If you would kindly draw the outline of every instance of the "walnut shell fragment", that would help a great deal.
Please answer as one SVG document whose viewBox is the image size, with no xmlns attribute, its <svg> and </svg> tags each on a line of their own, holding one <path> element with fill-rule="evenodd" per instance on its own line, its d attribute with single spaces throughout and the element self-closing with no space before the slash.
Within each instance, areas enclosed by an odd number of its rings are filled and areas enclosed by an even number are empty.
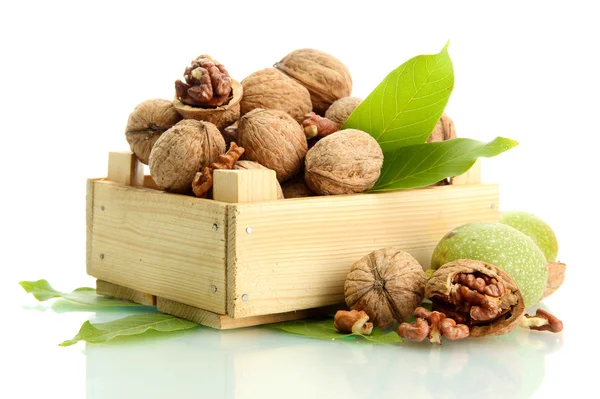
<svg viewBox="0 0 600 399">
<path fill-rule="evenodd" d="M 500 335 L 508 333 L 518 326 L 525 310 L 523 298 L 521 292 L 512 278 L 503 270 L 491 264 L 476 260 L 459 259 L 445 264 L 435 271 L 428 281 L 425 290 L 425 296 L 431 300 L 433 309 L 453 318 L 457 323 L 466 324 L 470 330 L 470 336 L 477 337 Z"/>
<path fill-rule="evenodd" d="M 270 169 L 256 162 L 245 160 L 238 160 L 236 164 L 234 165 L 233 170 L 243 170 Z M 280 184 L 277 181 L 277 199 L 284 199 L 284 195 Z"/>
<path fill-rule="evenodd" d="M 407 320 L 411 317 L 416 307 L 420 305 L 423 298 L 426 279 L 425 273 L 416 259 L 406 252 L 392 248 L 383 248 L 372 252 L 353 264 L 345 281 L 344 290 L 346 305 L 353 310 L 364 310 L 369 316 L 374 325 L 380 328 L 387 328 Z"/>
<path fill-rule="evenodd" d="M 274 68 L 267 68 L 254 72 L 241 81 L 244 90 L 244 94 L 240 104 L 240 113 L 242 116 L 252 110 L 257 108 L 270 109 L 276 109 L 286 112 L 297 121 L 301 122 L 305 114 L 311 112 L 312 106 L 310 95 L 307 89 L 296 81 Z"/>
<path fill-rule="evenodd" d="M 348 96 L 343 98 L 339 99 L 332 103 L 325 113 L 325 117 L 331 120 L 341 126 L 346 122 L 349 117 L 356 108 L 362 101 L 362 99 L 357 97 Z"/>
<path fill-rule="evenodd" d="M 443 113 L 441 117 L 435 126 L 433 131 L 427 140 L 427 142 L 439 142 L 451 139 L 456 138 L 456 130 L 453 122 L 447 114 Z"/>
<path fill-rule="evenodd" d="M 304 132 L 300 124 L 284 111 L 276 110 L 268 110 L 257 108 L 240 118 L 238 129 L 238 140 L 241 146 L 245 148 L 247 159 L 258 163 L 275 171 L 279 182 L 283 182 L 300 172 L 308 147 Z"/>
<path fill-rule="evenodd" d="M 308 187 L 319 195 L 348 194 L 363 192 L 373 187 L 379 177 L 383 163 L 383 153 L 377 141 L 370 135 L 362 131 L 354 129 L 346 129 L 329 135 L 319 140 L 306 154 L 305 167 L 305 179 Z"/>
<path fill-rule="evenodd" d="M 546 287 L 544 291 L 540 300 L 541 301 L 549 296 L 558 290 L 565 280 L 566 264 L 559 262 L 547 262 L 548 272 L 548 278 Z"/>
<path fill-rule="evenodd" d="M 243 88 L 241 84 L 235 80 L 231 80 L 231 84 L 232 90 L 229 99 L 222 105 L 215 107 L 206 107 L 206 108 L 187 105 L 181 102 L 176 96 L 172 102 L 177 112 L 187 119 L 191 119 L 213 123 L 220 129 L 224 129 L 238 120 L 240 116 L 240 102 L 243 96 Z"/>
<path fill-rule="evenodd" d="M 148 164 L 150 152 L 154 144 L 161 134 L 170 128 L 183 118 L 175 109 L 170 101 L 163 99 L 149 99 L 137 105 L 133 111 L 129 116 L 125 131 L 126 139 L 130 146 L 131 150 L 142 163 Z"/>
<path fill-rule="evenodd" d="M 323 115 L 332 103 L 341 98 L 349 96 L 352 90 L 352 81 L 351 76 L 347 68 L 341 61 L 329 54 L 315 49 L 299 49 L 290 53 L 273 66 L 291 77 L 307 88 L 310 93 L 313 109 L 318 114 Z"/>
<path fill-rule="evenodd" d="M 157 140 L 150 154 L 149 161 L 150 174 L 158 186 L 167 191 L 181 193 L 190 192 L 195 174 L 203 168 L 218 160 L 218 156 L 225 153 L 226 149 L 224 140 L 219 130 L 212 123 L 200 121 L 184 119 L 168 130 Z"/>
</svg>

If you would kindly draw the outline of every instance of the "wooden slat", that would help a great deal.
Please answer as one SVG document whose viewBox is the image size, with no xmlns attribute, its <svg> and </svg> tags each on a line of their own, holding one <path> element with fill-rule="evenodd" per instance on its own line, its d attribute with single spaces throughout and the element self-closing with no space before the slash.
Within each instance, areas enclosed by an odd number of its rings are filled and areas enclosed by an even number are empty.
<svg viewBox="0 0 600 399">
<path fill-rule="evenodd" d="M 86 267 L 88 275 L 91 271 L 90 269 L 91 263 L 92 249 L 93 227 L 93 213 L 94 191 L 94 179 L 88 179 L 86 185 Z"/>
<path fill-rule="evenodd" d="M 232 329 L 300 319 L 334 313 L 337 309 L 342 308 L 342 305 L 312 309 L 308 309 L 275 314 L 248 317 L 235 319 L 227 316 L 207 311 L 164 298 L 157 297 L 157 307 L 158 311 L 193 321 L 206 326 L 218 329 Z"/>
<path fill-rule="evenodd" d="M 214 179 L 213 192 L 213 196 L 214 200 L 232 203 L 241 203 L 262 201 L 277 200 L 277 186 L 276 173 L 272 170 L 264 169 L 257 169 L 255 170 L 215 170 L 213 175 Z"/>
<path fill-rule="evenodd" d="M 96 290 L 97 294 L 135 302 L 141 304 L 151 306 L 156 306 L 156 296 L 108 282 L 101 280 L 96 280 Z"/>
<path fill-rule="evenodd" d="M 146 293 L 171 299 L 218 313 L 225 313 L 225 264 L 226 204 L 214 201 L 156 191 L 149 189 L 128 187 L 101 180 L 93 182 L 93 227 L 91 247 L 88 252 L 88 273 L 96 278 Z"/>
<path fill-rule="evenodd" d="M 457 176 L 451 178 L 451 184 L 454 185 L 481 184 L 482 180 L 481 175 L 481 161 L 477 160 L 469 170 L 461 175 Z"/>
<path fill-rule="evenodd" d="M 132 152 L 110 152 L 109 154 L 107 180 L 117 183 L 130 186 L 143 186 L 144 182 L 144 169 L 142 164 Z"/>
<path fill-rule="evenodd" d="M 343 302 L 343 286 L 345 278 L 353 263 L 370 252 L 383 247 L 391 246 L 410 252 L 426 270 L 429 266 L 432 251 L 445 233 L 461 224 L 474 221 L 496 221 L 498 217 L 498 187 L 494 185 L 465 185 L 436 187 L 387 193 L 324 197 L 303 198 L 252 204 L 238 204 L 229 212 L 228 255 L 228 290 L 227 303 L 228 315 L 235 318 L 269 314 L 316 307 Z"/>
</svg>

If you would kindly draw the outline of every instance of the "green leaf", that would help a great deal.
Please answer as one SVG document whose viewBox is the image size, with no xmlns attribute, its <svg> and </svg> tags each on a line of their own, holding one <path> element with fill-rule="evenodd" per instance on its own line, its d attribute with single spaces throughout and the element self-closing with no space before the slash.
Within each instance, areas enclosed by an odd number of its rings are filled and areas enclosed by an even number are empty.
<svg viewBox="0 0 600 399">
<path fill-rule="evenodd" d="M 333 325 L 333 318 L 327 319 L 310 319 L 290 321 L 272 324 L 263 327 L 267 328 L 281 330 L 290 333 L 318 339 L 331 340 L 346 340 L 363 339 L 373 343 L 384 344 L 391 344 L 404 341 L 394 332 L 389 332 L 385 333 L 375 327 L 370 335 L 354 334 L 343 334 L 337 331 Z"/>
<path fill-rule="evenodd" d="M 65 293 L 55 290 L 46 280 L 42 279 L 37 281 L 24 281 L 18 282 L 27 292 L 33 294 L 34 297 L 40 301 L 46 301 L 55 298 L 62 298 L 76 303 L 93 306 L 103 307 L 126 306 L 142 306 L 142 305 L 129 301 L 120 300 L 102 296 L 96 294 L 96 290 L 92 288 L 86 287 L 79 288 L 70 293 Z"/>
<path fill-rule="evenodd" d="M 380 178 L 370 191 L 373 192 L 424 187 L 435 183 L 445 178 L 459 175 L 467 171 L 479 157 L 493 157 L 518 145 L 516 141 L 498 136 L 493 141 L 486 143 L 471 139 L 459 138 L 445 141 L 420 144 L 400 148 L 390 153 L 384 153 L 384 161 Z"/>
<path fill-rule="evenodd" d="M 447 50 L 448 44 L 436 55 L 420 55 L 409 60 L 390 73 L 354 111 L 345 123 L 341 129 L 353 128 L 367 132 L 377 140 L 384 152 L 389 152 L 404 146 L 424 143 L 430 135 L 441 116 L 451 94 L 454 84 L 454 77 L 453 66 Z"/>
<path fill-rule="evenodd" d="M 85 341 L 89 343 L 104 343 L 118 336 L 126 336 L 142 334 L 149 330 L 154 330 L 162 332 L 170 332 L 193 328 L 199 325 L 193 322 L 178 318 L 174 316 L 160 313 L 149 314 L 135 315 L 104 323 L 92 324 L 88 321 L 85 322 L 76 336 L 72 339 L 62 342 L 59 346 L 69 346 L 81 341 Z"/>
</svg>

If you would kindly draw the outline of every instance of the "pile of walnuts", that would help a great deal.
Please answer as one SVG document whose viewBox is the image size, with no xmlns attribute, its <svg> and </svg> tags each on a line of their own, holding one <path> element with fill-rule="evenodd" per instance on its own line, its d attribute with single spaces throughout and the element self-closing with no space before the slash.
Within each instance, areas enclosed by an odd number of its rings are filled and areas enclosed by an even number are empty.
<svg viewBox="0 0 600 399">
<path fill-rule="evenodd" d="M 302 49 L 291 52 L 272 67 L 256 71 L 239 82 L 231 78 L 224 65 L 207 55 L 200 55 L 184 69 L 183 79 L 175 81 L 175 96 L 173 100 L 152 99 L 139 104 L 129 116 L 125 135 L 131 149 L 141 162 L 149 165 L 150 174 L 157 185 L 166 191 L 210 198 L 210 191 L 200 193 L 192 189 L 193 181 L 210 180 L 205 176 L 233 142 L 244 150 L 234 169 L 267 168 L 274 171 L 280 185 L 279 198 L 358 193 L 370 189 L 379 177 L 383 161 L 383 154 L 376 140 L 366 132 L 352 129 L 339 130 L 362 99 L 352 96 L 352 79 L 346 66 L 336 58 L 324 52 L 312 49 Z M 452 121 L 444 114 L 430 139 L 438 141 L 455 136 Z"/>
</svg>

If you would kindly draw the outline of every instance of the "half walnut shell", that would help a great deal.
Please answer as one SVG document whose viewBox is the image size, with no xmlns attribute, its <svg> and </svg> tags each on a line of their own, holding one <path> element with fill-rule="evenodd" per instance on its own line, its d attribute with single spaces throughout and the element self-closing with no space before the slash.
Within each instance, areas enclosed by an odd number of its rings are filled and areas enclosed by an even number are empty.
<svg viewBox="0 0 600 399">
<path fill-rule="evenodd" d="M 240 116 L 240 104 L 243 94 L 243 86 L 238 82 L 232 79 L 231 83 L 232 87 L 232 92 L 231 97 L 228 102 L 221 106 L 204 108 L 191 106 L 183 103 L 175 97 L 172 102 L 175 109 L 180 114 L 186 119 L 192 119 L 202 121 L 211 122 L 220 129 L 224 129 L 238 120 Z"/>
<path fill-rule="evenodd" d="M 512 278 L 503 270 L 491 264 L 476 260 L 459 259 L 444 265 L 435 271 L 428 281 L 425 290 L 425 296 L 431 300 L 433 310 L 439 311 L 452 318 L 458 323 L 469 325 L 470 336 L 477 337 L 500 335 L 508 333 L 517 327 L 524 314 L 525 309 L 521 292 Z"/>
</svg>

